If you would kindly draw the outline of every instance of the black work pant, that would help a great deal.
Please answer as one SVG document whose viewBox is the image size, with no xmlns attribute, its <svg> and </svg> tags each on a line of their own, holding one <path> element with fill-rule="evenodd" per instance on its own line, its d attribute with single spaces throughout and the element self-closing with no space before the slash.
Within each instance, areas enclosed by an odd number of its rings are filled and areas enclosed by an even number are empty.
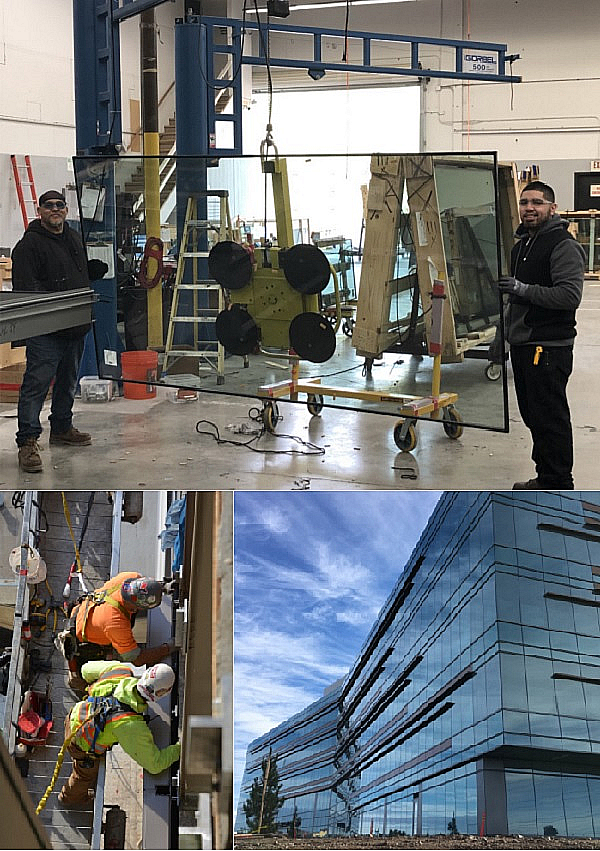
<svg viewBox="0 0 600 851">
<path fill-rule="evenodd" d="M 511 346 L 511 356 L 516 394 L 520 413 L 533 438 L 532 458 L 535 464 L 539 485 L 546 489 L 573 489 L 572 469 L 573 465 L 573 443 L 571 422 L 566 390 L 573 363 L 573 346 L 544 346 L 535 364 L 536 345 Z"/>
</svg>

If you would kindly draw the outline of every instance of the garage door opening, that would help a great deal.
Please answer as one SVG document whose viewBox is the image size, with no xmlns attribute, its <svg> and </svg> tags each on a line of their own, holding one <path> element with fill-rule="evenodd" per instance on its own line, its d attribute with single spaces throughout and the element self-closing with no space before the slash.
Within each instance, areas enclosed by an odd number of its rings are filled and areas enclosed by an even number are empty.
<svg viewBox="0 0 600 851">
<path fill-rule="evenodd" d="M 378 88 L 316 91 L 275 92 L 273 96 L 272 119 L 273 137 L 280 154 L 304 153 L 311 154 L 338 153 L 408 152 L 419 151 L 420 90 L 418 85 Z M 249 110 L 244 113 L 244 154 L 256 154 L 263 139 L 268 118 L 268 93 L 255 93 Z"/>
</svg>

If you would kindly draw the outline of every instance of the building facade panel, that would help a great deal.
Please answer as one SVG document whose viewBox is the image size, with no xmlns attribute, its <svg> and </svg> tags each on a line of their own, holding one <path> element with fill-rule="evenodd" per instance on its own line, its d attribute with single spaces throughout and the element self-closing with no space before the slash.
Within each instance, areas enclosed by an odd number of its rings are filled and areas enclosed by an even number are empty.
<svg viewBox="0 0 600 851">
<path fill-rule="evenodd" d="M 332 798 L 307 825 L 315 832 L 372 834 L 479 833 L 515 833 L 599 837 L 600 667 L 596 658 L 600 631 L 600 493 L 444 493 L 344 682 L 328 717 L 329 730 L 334 722 L 336 740 L 328 733 L 329 750 L 321 752 L 319 781 L 331 783 Z M 315 778 L 316 766 L 299 772 L 299 751 L 295 749 L 294 802 Z M 276 750 L 274 736 L 299 737 L 291 720 L 257 741 Z M 314 717 L 318 702 L 304 711 Z"/>
</svg>

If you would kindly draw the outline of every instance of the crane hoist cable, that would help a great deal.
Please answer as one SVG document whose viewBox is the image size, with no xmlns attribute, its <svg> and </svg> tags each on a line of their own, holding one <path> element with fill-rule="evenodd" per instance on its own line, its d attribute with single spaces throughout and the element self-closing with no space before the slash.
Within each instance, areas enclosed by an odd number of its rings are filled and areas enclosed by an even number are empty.
<svg viewBox="0 0 600 851">
<path fill-rule="evenodd" d="M 83 523 L 78 545 L 76 544 L 72 528 L 69 509 L 64 493 L 62 493 L 63 501 L 63 508 L 75 549 L 75 559 L 71 565 L 66 583 L 63 592 L 63 597 L 66 602 L 70 596 L 71 584 L 74 574 L 77 573 L 82 591 L 87 594 L 83 578 L 80 556 L 80 552 L 85 534 L 87 529 L 92 506 L 94 502 L 95 493 L 91 491 L 87 506 L 86 514 Z"/>
<path fill-rule="evenodd" d="M 73 531 L 70 513 L 65 492 L 61 491 L 63 510 L 68 526 L 70 535 L 72 540 L 75 551 L 75 557 L 79 571 L 81 572 L 82 568 L 81 563 L 79 550 L 77 544 Z"/>
</svg>

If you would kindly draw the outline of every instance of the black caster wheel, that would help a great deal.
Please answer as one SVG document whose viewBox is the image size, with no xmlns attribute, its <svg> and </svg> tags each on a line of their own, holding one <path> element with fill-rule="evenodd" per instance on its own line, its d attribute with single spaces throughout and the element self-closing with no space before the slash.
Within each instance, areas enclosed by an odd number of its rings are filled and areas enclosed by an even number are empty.
<svg viewBox="0 0 600 851">
<path fill-rule="evenodd" d="M 493 381 L 500 379 L 502 372 L 502 368 L 500 364 L 490 363 L 485 367 L 485 375 L 488 380 Z"/>
<path fill-rule="evenodd" d="M 270 433 L 274 433 L 278 422 L 281 418 L 278 411 L 278 407 L 276 402 L 269 401 L 264 403 L 264 406 L 262 412 L 262 419 L 265 430 Z"/>
<path fill-rule="evenodd" d="M 354 319 L 345 319 L 342 324 L 342 331 L 344 335 L 348 337 L 352 337 L 354 326 Z"/>
<path fill-rule="evenodd" d="M 307 400 L 307 408 L 309 412 L 312 416 L 316 416 L 320 414 L 324 406 L 324 399 L 322 395 L 309 394 Z"/>
<path fill-rule="evenodd" d="M 447 436 L 452 439 L 457 439 L 461 437 L 464 430 L 461 417 L 453 406 L 449 406 L 443 409 L 443 427 Z"/>
<path fill-rule="evenodd" d="M 410 452 L 415 449 L 417 442 L 417 438 L 416 429 L 414 423 L 410 424 L 404 436 L 401 436 L 402 428 L 404 424 L 405 420 L 400 420 L 395 424 L 393 435 L 396 446 L 403 452 Z"/>
</svg>

